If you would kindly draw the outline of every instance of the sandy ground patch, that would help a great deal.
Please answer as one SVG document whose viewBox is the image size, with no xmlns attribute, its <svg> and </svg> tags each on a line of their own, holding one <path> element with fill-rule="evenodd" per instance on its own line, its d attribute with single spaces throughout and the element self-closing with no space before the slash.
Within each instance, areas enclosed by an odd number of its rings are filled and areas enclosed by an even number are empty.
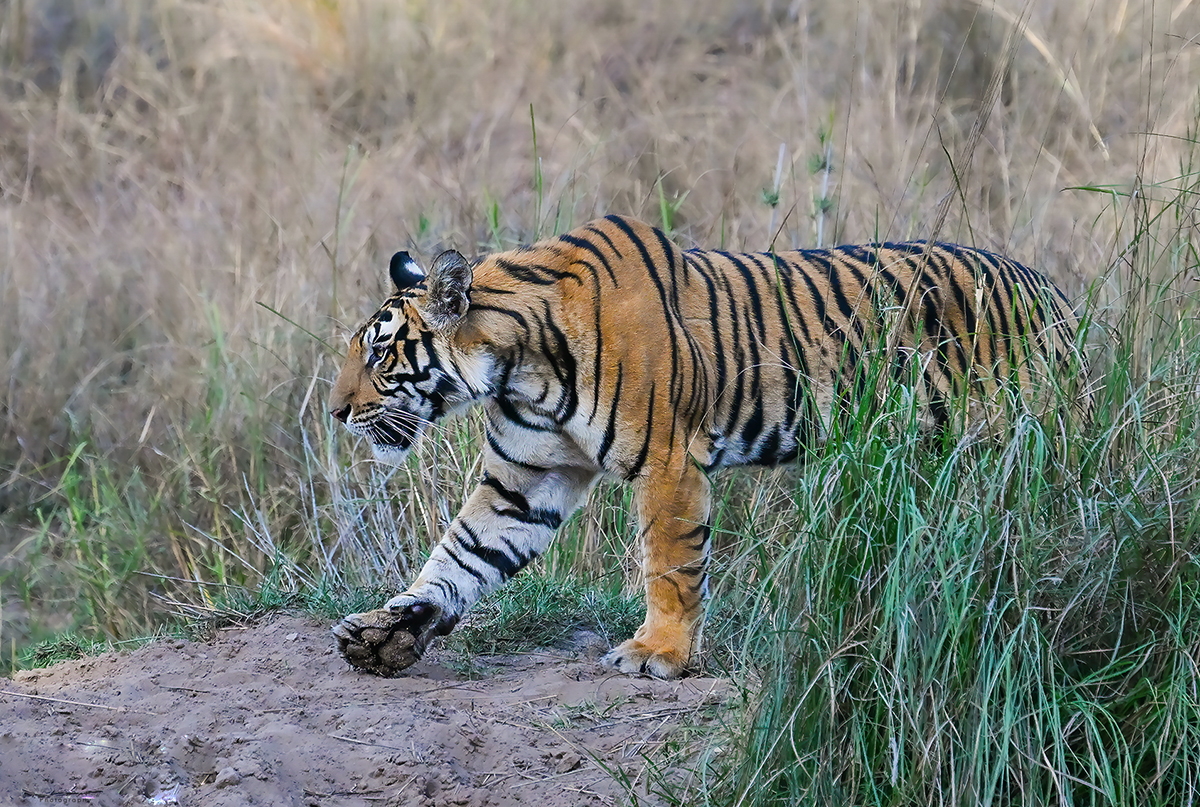
<svg viewBox="0 0 1200 807">
<path fill-rule="evenodd" d="M 731 688 L 722 680 L 696 677 L 674 683 L 618 676 L 596 663 L 603 643 L 585 635 L 573 648 L 483 659 L 491 671 L 474 681 L 456 672 L 434 651 L 400 679 L 384 679 L 352 671 L 333 651 L 327 624 L 308 617 L 284 616 L 248 627 L 222 629 L 208 642 L 164 641 L 1 679 L 0 705 L 0 804 L 199 805 L 468 805 L 472 807 L 535 804 L 544 807 L 626 804 L 631 797 L 612 772 L 619 771 L 634 784 L 640 804 L 659 803 L 646 793 L 650 766 L 670 765 L 681 747 L 698 744 Z"/>
</svg>

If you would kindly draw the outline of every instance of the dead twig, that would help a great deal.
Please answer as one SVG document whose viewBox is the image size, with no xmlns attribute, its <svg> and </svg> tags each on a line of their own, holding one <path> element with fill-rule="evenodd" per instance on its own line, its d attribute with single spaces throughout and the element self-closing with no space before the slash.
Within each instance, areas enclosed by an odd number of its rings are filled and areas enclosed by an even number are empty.
<svg viewBox="0 0 1200 807">
<path fill-rule="evenodd" d="M 410 750 L 384 744 L 361 740 L 349 737 L 330 734 L 326 734 L 330 738 L 356 744 L 377 747 L 404 753 L 406 753 Z"/>
<path fill-rule="evenodd" d="M 158 713 L 125 707 L 111 706 L 100 704 L 36 695 L 5 690 L 0 690 L 0 695 L 4 695 L 69 705 L 110 710 L 125 713 L 134 713 L 152 716 L 162 716 Z"/>
</svg>

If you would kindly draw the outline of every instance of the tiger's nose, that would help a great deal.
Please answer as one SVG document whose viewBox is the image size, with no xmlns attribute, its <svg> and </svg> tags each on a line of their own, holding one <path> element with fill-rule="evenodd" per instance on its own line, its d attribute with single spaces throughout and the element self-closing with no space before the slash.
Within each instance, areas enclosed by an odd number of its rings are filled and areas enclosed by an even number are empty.
<svg viewBox="0 0 1200 807">
<path fill-rule="evenodd" d="M 335 418 L 344 423 L 346 422 L 351 413 L 351 405 L 348 404 L 338 409 L 331 409 L 330 414 Z"/>
</svg>

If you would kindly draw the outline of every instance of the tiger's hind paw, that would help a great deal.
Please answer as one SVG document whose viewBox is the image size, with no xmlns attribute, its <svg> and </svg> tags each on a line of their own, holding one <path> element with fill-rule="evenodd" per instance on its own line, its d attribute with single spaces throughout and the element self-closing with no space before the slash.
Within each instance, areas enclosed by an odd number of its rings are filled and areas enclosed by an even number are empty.
<svg viewBox="0 0 1200 807">
<path fill-rule="evenodd" d="M 679 678 L 687 672 L 689 659 L 686 655 L 670 650 L 657 652 L 647 645 L 636 639 L 631 639 L 614 648 L 601 659 L 601 663 L 625 674 L 639 674 L 667 680 Z"/>
<path fill-rule="evenodd" d="M 337 641 L 338 651 L 347 662 L 356 668 L 386 677 L 393 677 L 420 659 L 433 632 L 430 626 L 437 625 L 438 609 L 429 603 L 415 602 L 403 608 L 386 608 L 346 616 L 332 627 L 332 631 Z"/>
</svg>

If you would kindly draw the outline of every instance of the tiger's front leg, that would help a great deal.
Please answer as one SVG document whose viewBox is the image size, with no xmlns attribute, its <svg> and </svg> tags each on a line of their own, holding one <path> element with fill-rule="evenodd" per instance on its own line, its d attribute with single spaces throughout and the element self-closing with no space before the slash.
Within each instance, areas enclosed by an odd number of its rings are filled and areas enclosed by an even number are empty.
<svg viewBox="0 0 1200 807">
<path fill-rule="evenodd" d="M 482 479 L 429 557 L 417 579 L 408 590 L 390 599 L 382 609 L 346 616 L 332 628 L 341 654 L 350 665 L 379 675 L 393 676 L 419 660 L 433 636 L 448 634 L 467 611 L 484 595 L 494 590 L 547 549 L 558 527 L 579 505 L 595 479 L 593 471 L 576 468 L 560 468 L 535 472 L 490 456 Z"/>
<path fill-rule="evenodd" d="M 711 503 L 710 484 L 703 472 L 684 457 L 675 467 L 659 470 L 638 482 L 635 494 L 641 527 L 647 612 L 646 619 L 633 638 L 616 647 L 604 657 L 603 662 L 622 672 L 648 674 L 658 678 L 673 679 L 683 674 L 699 648 L 708 586 L 707 571 L 710 542 L 709 518 Z"/>
</svg>

